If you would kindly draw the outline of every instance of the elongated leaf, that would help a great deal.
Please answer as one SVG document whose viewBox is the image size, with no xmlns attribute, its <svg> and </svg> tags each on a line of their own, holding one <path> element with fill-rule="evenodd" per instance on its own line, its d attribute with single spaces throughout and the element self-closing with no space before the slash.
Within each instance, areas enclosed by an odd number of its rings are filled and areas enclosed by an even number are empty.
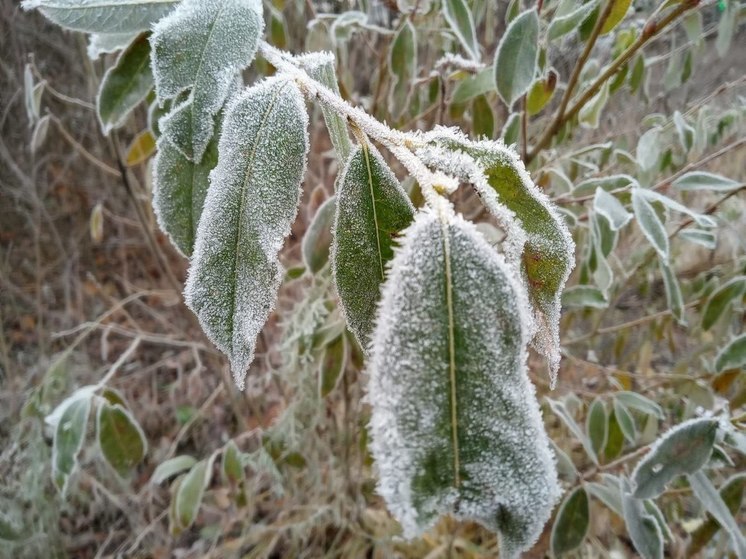
<svg viewBox="0 0 746 559">
<path fill-rule="evenodd" d="M 604 190 L 600 186 L 596 191 L 594 199 L 594 209 L 608 220 L 609 226 L 612 230 L 617 231 L 623 227 L 632 219 L 633 215 L 627 211 L 618 199 Z"/>
<path fill-rule="evenodd" d="M 479 44 L 477 40 L 474 20 L 469 6 L 465 0 L 444 0 L 443 5 L 443 13 L 447 22 L 464 48 L 472 59 L 476 61 L 480 61 Z"/>
<path fill-rule="evenodd" d="M 690 420 L 674 427 L 657 440 L 649 452 L 637 465 L 632 475 L 635 498 L 653 498 L 660 494 L 671 480 L 680 475 L 693 473 L 700 469 L 709 459 L 715 440 L 718 424 L 717 420 L 707 418 Z"/>
<path fill-rule="evenodd" d="M 57 423 L 54 433 L 52 459 L 52 479 L 64 497 L 67 491 L 68 481 L 77 467 L 77 456 L 82 447 L 86 432 L 87 424 L 91 406 L 91 399 L 90 394 L 81 394 L 80 397 L 68 402 Z"/>
<path fill-rule="evenodd" d="M 667 261 L 669 256 L 669 243 L 667 234 L 664 226 L 651 204 L 641 192 L 642 188 L 634 188 L 632 191 L 632 205 L 636 219 L 643 233 L 655 249 L 662 260 Z"/>
<path fill-rule="evenodd" d="M 392 259 L 395 237 L 412 222 L 414 208 L 393 173 L 372 145 L 359 145 L 352 153 L 338 182 L 337 209 L 334 226 L 334 240 L 332 248 L 332 268 L 341 307 L 349 328 L 363 348 L 367 348 L 373 327 L 380 295 L 380 287 L 386 276 L 387 263 Z"/>
<path fill-rule="evenodd" d="M 550 70 L 547 77 L 543 77 L 535 81 L 528 92 L 526 100 L 526 109 L 529 115 L 533 115 L 539 113 L 547 104 L 551 99 L 556 88 L 557 79 L 557 75 L 554 70 Z"/>
<path fill-rule="evenodd" d="M 155 484 L 159 484 L 169 478 L 192 468 L 197 461 L 192 456 L 186 455 L 181 455 L 170 459 L 158 465 L 151 477 L 150 482 Z"/>
<path fill-rule="evenodd" d="M 662 143 L 660 140 L 660 129 L 656 127 L 647 131 L 639 138 L 636 150 L 636 157 L 638 164 L 643 171 L 650 171 L 657 165 L 660 157 L 660 148 Z"/>
<path fill-rule="evenodd" d="M 132 167 L 145 162 L 156 152 L 156 142 L 152 133 L 149 129 L 145 129 L 135 136 L 127 149 L 126 154 L 125 162 L 128 167 Z"/>
<path fill-rule="evenodd" d="M 553 555 L 558 557 L 579 547 L 585 538 L 590 524 L 590 513 L 588 496 L 584 488 L 580 486 L 567 496 L 560 507 L 551 534 L 551 547 Z"/>
<path fill-rule="evenodd" d="M 604 402 L 597 397 L 590 406 L 586 420 L 586 432 L 592 448 L 596 456 L 600 455 L 606 444 L 608 436 L 608 416 Z"/>
<path fill-rule="evenodd" d="M 599 127 L 600 118 L 608 100 L 609 94 L 609 83 L 607 80 L 596 95 L 587 102 L 581 109 L 578 115 L 579 122 L 584 128 L 595 129 Z"/>
<path fill-rule="evenodd" d="M 694 493 L 701 502 L 707 511 L 714 517 L 723 529 L 726 530 L 730 537 L 734 548 L 739 559 L 746 559 L 746 540 L 741 532 L 741 528 L 721 496 L 712 483 L 703 471 L 697 471 L 687 476 L 691 487 Z"/>
<path fill-rule="evenodd" d="M 472 107 L 472 132 L 475 137 L 489 139 L 493 137 L 494 129 L 494 117 L 491 106 L 484 95 L 480 95 L 473 100 Z"/>
<path fill-rule="evenodd" d="M 99 447 L 105 459 L 120 476 L 124 476 L 130 472 L 133 467 L 143 459 L 147 450 L 147 442 L 141 427 L 128 411 L 120 405 L 112 405 L 100 402 L 96 419 L 97 435 Z"/>
<path fill-rule="evenodd" d="M 706 172 L 696 171 L 685 174 L 674 180 L 672 184 L 677 189 L 683 191 L 692 191 L 707 190 L 715 192 L 728 192 L 734 190 L 742 185 L 736 181 L 722 176 Z"/>
<path fill-rule="evenodd" d="M 579 26 L 599 4 L 599 0 L 592 0 L 580 5 L 573 11 L 561 14 L 558 12 L 552 20 L 547 30 L 547 36 L 550 41 L 554 40 L 578 28 Z"/>
<path fill-rule="evenodd" d="M 609 302 L 603 291 L 595 287 L 587 285 L 579 285 L 568 288 L 562 294 L 561 301 L 563 308 L 582 308 L 586 307 L 597 308 L 607 308 Z"/>
<path fill-rule="evenodd" d="M 494 63 L 495 81 L 498 93 L 508 107 L 512 107 L 513 103 L 528 90 L 535 77 L 538 55 L 538 42 L 539 18 L 535 8 L 524 12 L 511 22 L 500 42 L 496 51 Z"/>
<path fill-rule="evenodd" d="M 151 39 L 156 90 L 160 101 L 174 98 L 183 91 L 191 89 L 190 102 L 160 122 L 163 133 L 170 136 L 187 157 L 200 162 L 215 128 L 213 119 L 223 105 L 238 72 L 250 64 L 255 55 L 263 28 L 262 5 L 260 0 L 218 0 L 207 2 L 200 0 L 183 0 L 173 12 L 155 25 Z M 172 126 L 177 130 L 189 129 L 189 142 L 181 143 L 177 139 L 181 134 L 168 132 Z"/>
<path fill-rule="evenodd" d="M 624 518 L 629 535 L 637 551 L 643 559 L 662 559 L 664 546 L 661 530 L 654 516 L 647 512 L 643 501 L 632 496 L 629 492 L 628 482 L 624 480 L 625 485 L 622 490 L 622 502 Z"/>
<path fill-rule="evenodd" d="M 332 237 L 332 230 L 336 212 L 336 197 L 333 196 L 328 199 L 320 206 L 303 238 L 302 249 L 303 261 L 306 267 L 312 274 L 316 274 L 326 265 L 329 260 Z"/>
<path fill-rule="evenodd" d="M 417 37 L 415 29 L 408 18 L 397 32 L 391 44 L 389 55 L 389 69 L 395 84 L 391 91 L 392 113 L 398 117 L 405 109 L 410 96 L 411 88 L 417 69 Z"/>
<path fill-rule="evenodd" d="M 201 162 L 195 163 L 187 159 L 166 136 L 161 136 L 157 143 L 158 149 L 154 162 L 153 208 L 162 230 L 168 234 L 171 241 L 183 255 L 192 256 L 196 234 L 209 186 L 209 174 L 218 162 L 218 142 L 216 137 L 212 139 Z"/>
<path fill-rule="evenodd" d="M 601 29 L 601 35 L 608 33 L 616 27 L 625 17 L 633 0 L 611 0 L 613 4 L 609 15 Z"/>
<path fill-rule="evenodd" d="M 719 491 L 722 500 L 732 515 L 737 515 L 742 503 L 744 491 L 746 488 L 746 474 L 742 473 L 733 476 L 722 485 Z M 696 530 L 692 534 L 690 543 L 687 549 L 687 555 L 691 556 L 697 553 L 711 540 L 721 527 L 718 521 L 709 513 L 707 520 Z"/>
<path fill-rule="evenodd" d="M 600 501 L 608 508 L 622 518 L 624 517 L 621 493 L 619 486 L 619 481 L 615 476 L 607 475 L 603 475 L 603 483 L 591 482 L 585 484 L 586 491 Z"/>
<path fill-rule="evenodd" d="M 44 16 L 60 26 L 74 30 L 92 33 L 130 33 L 148 30 L 153 24 L 175 8 L 180 0 L 24 0 L 21 5 L 26 10 L 39 9 Z"/>
<path fill-rule="evenodd" d="M 520 283 L 513 279 L 513 271 L 472 225 L 456 215 L 421 212 L 404 234 L 401 245 L 392 262 L 371 347 L 369 399 L 372 406 L 370 446 L 380 474 L 378 490 L 409 539 L 423 532 L 445 513 L 476 520 L 501 534 L 501 557 L 512 557 L 529 548 L 540 534 L 558 496 L 557 475 L 532 386 L 525 369 L 528 316 L 527 303 Z"/>
<path fill-rule="evenodd" d="M 614 398 L 613 405 L 615 416 L 624 436 L 630 443 L 634 443 L 637 438 L 637 429 L 634 420 L 629 411 L 623 403 Z"/>
<path fill-rule="evenodd" d="M 337 338 L 333 340 L 326 346 L 323 357 L 321 361 L 319 373 L 319 394 L 322 399 L 328 396 L 337 386 L 344 373 L 348 356 L 347 339 L 343 332 Z"/>
<path fill-rule="evenodd" d="M 182 480 L 174 497 L 175 520 L 180 529 L 187 529 L 195 520 L 203 499 L 205 489 L 208 487 L 212 476 L 212 460 L 201 460 L 194 465 Z"/>
<path fill-rule="evenodd" d="M 682 213 L 689 216 L 701 227 L 705 227 L 709 228 L 717 226 L 717 222 L 709 215 L 701 214 L 674 200 L 653 190 L 640 188 L 636 190 L 638 194 L 644 197 L 650 202 L 659 202 L 674 211 Z"/>
<path fill-rule="evenodd" d="M 623 391 L 614 393 L 614 398 L 623 403 L 626 407 L 631 408 L 646 414 L 651 415 L 659 419 L 663 419 L 664 415 L 663 410 L 659 404 L 635 392 Z"/>
<path fill-rule="evenodd" d="M 731 369 L 741 368 L 746 366 L 746 334 L 743 334 L 730 341 L 718 354 L 715 361 L 715 368 L 717 372 L 720 372 Z"/>
<path fill-rule="evenodd" d="M 686 229 L 679 232 L 678 237 L 700 245 L 711 250 L 715 249 L 717 245 L 717 235 L 711 231 L 699 229 Z"/>
<path fill-rule="evenodd" d="M 135 40 L 121 53 L 116 62 L 104 75 L 97 98 L 97 112 L 104 134 L 108 135 L 110 131 L 123 125 L 127 117 L 136 106 L 143 101 L 153 86 L 153 78 L 150 66 L 150 45 L 147 36 L 143 34 Z"/>
<path fill-rule="evenodd" d="M 702 317 L 702 328 L 706 331 L 710 329 L 718 320 L 731 303 L 740 301 L 746 291 L 746 276 L 738 276 L 731 279 L 720 287 L 710 295 L 705 305 Z"/>
<path fill-rule="evenodd" d="M 229 356 L 237 385 L 242 388 L 247 368 L 253 359 L 256 338 L 272 310 L 283 274 L 277 256 L 296 214 L 308 145 L 306 129 L 308 120 L 302 95 L 293 82 L 278 77 L 268 79 L 242 93 L 227 111 L 220 140 L 218 165 L 211 173 L 211 183 L 199 223 L 191 267 L 185 290 L 186 302 L 197 315 L 204 330 L 216 346 Z"/>
<path fill-rule="evenodd" d="M 672 314 L 679 324 L 683 326 L 687 324 L 685 313 L 684 303 L 679 282 L 675 272 L 669 264 L 659 260 L 659 265 L 664 283 L 667 307 L 670 309 Z"/>
</svg>

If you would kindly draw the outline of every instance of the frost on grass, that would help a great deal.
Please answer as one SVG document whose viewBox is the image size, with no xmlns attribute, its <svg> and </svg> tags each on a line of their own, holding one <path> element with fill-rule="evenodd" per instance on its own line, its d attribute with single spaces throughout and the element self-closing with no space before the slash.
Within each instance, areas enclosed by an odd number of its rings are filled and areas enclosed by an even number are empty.
<svg viewBox="0 0 746 559">
<path fill-rule="evenodd" d="M 263 28 L 262 5 L 260 0 L 218 0 L 211 2 L 200 0 L 184 0 L 172 13 L 154 26 L 151 41 L 153 48 L 153 69 L 158 97 L 161 102 L 175 97 L 184 90 L 191 89 L 191 102 L 180 107 L 188 112 L 173 116 L 178 119 L 178 127 L 189 127 L 191 140 L 186 155 L 197 162 L 201 160 L 213 131 L 213 119 L 226 100 L 236 73 L 249 65 L 255 56 Z"/>
<path fill-rule="evenodd" d="M 396 252 L 384 288 L 370 353 L 368 399 L 371 405 L 371 447 L 379 474 L 378 490 L 401 525 L 407 538 L 415 537 L 433 525 L 442 513 L 465 519 L 473 519 L 501 534 L 501 557 L 513 557 L 532 546 L 540 534 L 559 495 L 556 468 L 543 425 L 533 386 L 528 380 L 525 363 L 530 319 L 525 292 L 504 260 L 469 223 L 459 216 L 422 211 L 403 235 L 401 246 Z"/>
<path fill-rule="evenodd" d="M 247 368 L 253 359 L 256 338 L 274 306 L 282 275 L 278 255 L 296 214 L 308 148 L 307 125 L 308 120 L 302 95 L 293 82 L 280 77 L 268 79 L 242 93 L 228 106 L 218 148 L 219 155 L 217 167 L 210 173 L 210 185 L 197 231 L 193 258 L 185 291 L 186 302 L 197 315 L 204 330 L 219 349 L 229 356 L 237 385 L 243 388 Z"/>
<path fill-rule="evenodd" d="M 174 9 L 179 2 L 178 0 L 121 0 L 114 2 L 110 0 L 24 0 L 21 5 L 26 10 L 39 9 L 43 15 L 53 22 L 63 27 L 79 31 L 93 33 L 131 33 L 148 30 L 150 26 Z"/>
<path fill-rule="evenodd" d="M 380 287 L 384 280 L 387 264 L 392 259 L 395 240 L 399 233 L 411 223 L 414 213 L 414 208 L 395 176 L 376 149 L 370 144 L 357 147 L 352 153 L 338 181 L 337 200 L 337 209 L 333 231 L 332 268 L 341 308 L 349 327 L 363 348 L 367 348 L 372 331 L 380 295 Z"/>
<path fill-rule="evenodd" d="M 552 386 L 555 382 L 560 360 L 559 333 L 559 321 L 561 309 L 561 294 L 567 279 L 574 266 L 574 254 L 575 246 L 566 224 L 546 195 L 533 183 L 522 162 L 514 151 L 501 142 L 489 141 L 471 141 L 458 131 L 442 128 L 437 129 L 423 136 L 433 145 L 468 154 L 484 171 L 487 183 L 497 195 L 497 202 L 515 214 L 526 236 L 526 240 L 521 259 L 521 267 L 534 313 L 537 328 L 533 341 L 534 347 L 548 359 Z M 489 201 L 478 181 L 473 183 L 489 210 L 494 213 L 494 203 Z"/>
</svg>

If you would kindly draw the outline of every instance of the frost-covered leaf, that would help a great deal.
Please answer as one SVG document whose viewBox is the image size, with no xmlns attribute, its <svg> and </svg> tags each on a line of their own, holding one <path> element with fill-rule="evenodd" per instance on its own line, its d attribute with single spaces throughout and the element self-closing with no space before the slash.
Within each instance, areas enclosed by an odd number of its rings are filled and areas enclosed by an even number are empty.
<svg viewBox="0 0 746 559">
<path fill-rule="evenodd" d="M 676 128 L 679 141 L 685 152 L 687 152 L 692 148 L 695 133 L 694 128 L 688 124 L 683 116 L 679 111 L 675 111 L 673 117 L 673 121 Z M 698 12 L 696 15 L 702 16 Z"/>
<path fill-rule="evenodd" d="M 378 490 L 409 539 L 425 531 L 442 513 L 475 520 L 501 534 L 501 557 L 512 557 L 529 548 L 540 534 L 558 496 L 557 475 L 535 395 L 525 369 L 529 316 L 525 294 L 513 271 L 469 222 L 444 212 L 445 216 L 421 211 L 412 226 L 405 231 L 385 285 L 371 351 L 368 401 L 372 404 L 371 447 L 379 473 Z"/>
<path fill-rule="evenodd" d="M 708 228 L 716 227 L 717 223 L 713 218 L 708 215 L 697 213 L 686 206 L 656 191 L 642 188 L 636 189 L 637 194 L 644 197 L 650 202 L 659 202 L 673 211 L 685 214 L 692 218 L 697 225 Z"/>
<path fill-rule="evenodd" d="M 715 192 L 728 192 L 743 186 L 738 182 L 723 176 L 711 173 L 698 171 L 687 173 L 676 179 L 672 183 L 675 188 L 682 191 L 692 191 L 707 190 Z"/>
<path fill-rule="evenodd" d="M 166 136 L 161 136 L 157 143 L 158 149 L 153 165 L 153 206 L 159 225 L 179 251 L 186 256 L 192 256 L 196 234 L 205 199 L 209 188 L 209 174 L 218 162 L 218 141 L 216 137 L 212 139 L 200 164 L 187 159 Z"/>
<path fill-rule="evenodd" d="M 514 146 L 518 142 L 520 134 L 521 119 L 522 113 L 512 113 L 508 118 L 503 126 L 500 135 L 500 137 L 506 146 Z"/>
<path fill-rule="evenodd" d="M 547 36 L 549 41 L 554 40 L 572 31 L 576 30 L 579 26 L 598 5 L 600 0 L 592 0 L 583 4 L 568 2 L 564 5 L 575 7 L 573 11 L 561 11 L 558 9 L 547 30 Z"/>
<path fill-rule="evenodd" d="M 569 288 L 564 291 L 561 298 L 562 307 L 567 308 L 582 308 L 587 307 L 603 309 L 607 307 L 609 302 L 604 292 L 596 287 L 588 285 L 578 285 Z"/>
<path fill-rule="evenodd" d="M 610 194 L 605 189 L 598 187 L 594 197 L 594 209 L 606 218 L 612 230 L 617 231 L 623 227 L 632 219 L 633 215 L 625 209 L 616 197 Z"/>
<path fill-rule="evenodd" d="M 459 81 L 454 89 L 450 99 L 452 104 L 460 104 L 465 103 L 480 95 L 486 94 L 494 89 L 494 73 L 491 69 L 487 68 L 482 70 L 473 76 L 469 76 Z"/>
<path fill-rule="evenodd" d="M 660 527 L 654 516 L 646 511 L 645 502 L 632 496 L 629 492 L 629 484 L 625 479 L 622 491 L 622 499 L 623 513 L 628 532 L 636 550 L 643 559 L 663 559 L 664 542 Z"/>
<path fill-rule="evenodd" d="M 643 171 L 650 171 L 657 165 L 660 157 L 660 148 L 662 143 L 660 139 L 660 129 L 656 127 L 647 131 L 639 138 L 636 150 L 636 157 L 638 164 Z"/>
<path fill-rule="evenodd" d="M 330 249 L 332 242 L 332 229 L 336 212 L 336 197 L 332 196 L 321 205 L 316 212 L 303 238 L 302 247 L 302 255 L 305 266 L 313 275 L 322 270 L 329 260 L 330 253 Z"/>
<path fill-rule="evenodd" d="M 671 310 L 672 315 L 680 325 L 685 326 L 687 323 L 685 316 L 685 310 L 683 298 L 679 282 L 675 272 L 669 264 L 659 259 L 659 265 L 664 283 L 667 307 Z"/>
<path fill-rule="evenodd" d="M 337 386 L 344 373 L 348 356 L 347 339 L 343 332 L 333 340 L 325 347 L 319 370 L 319 397 L 324 398 L 330 394 Z"/>
<path fill-rule="evenodd" d="M 446 20 L 462 45 L 472 59 L 476 61 L 480 61 L 479 46 L 476 34 L 474 20 L 469 6 L 465 0 L 444 0 L 442 9 Z"/>
<path fill-rule="evenodd" d="M 373 327 L 380 295 L 380 287 L 385 278 L 387 264 L 393 256 L 393 249 L 396 236 L 411 223 L 414 213 L 414 208 L 395 176 L 381 156 L 372 145 L 362 144 L 353 151 L 338 181 L 337 198 L 337 210 L 334 227 L 334 240 L 332 248 L 332 268 L 342 311 L 349 327 L 363 348 L 367 348 Z"/>
<path fill-rule="evenodd" d="M 104 54 L 115 52 L 123 49 L 129 45 L 133 40 L 139 36 L 139 33 L 125 32 L 127 33 L 95 33 L 90 35 L 87 50 L 87 54 L 92 61 Z"/>
<path fill-rule="evenodd" d="M 242 388 L 247 368 L 253 359 L 256 338 L 272 310 L 283 275 L 277 256 L 296 214 L 308 148 L 306 128 L 308 119 L 303 98 L 294 82 L 278 77 L 268 79 L 245 91 L 235 99 L 226 112 L 218 148 L 219 155 L 217 167 L 210 174 L 210 185 L 198 227 L 191 267 L 185 290 L 186 302 L 197 315 L 204 330 L 216 346 L 229 356 L 237 385 Z"/>
<path fill-rule="evenodd" d="M 81 449 L 84 441 L 91 404 L 91 397 L 92 393 L 79 390 L 74 397 L 63 402 L 59 407 L 65 406 L 57 421 L 54 433 L 52 457 L 52 479 L 64 497 L 66 493 L 69 479 L 77 466 L 77 456 Z M 49 417 L 46 422 L 51 423 Z"/>
<path fill-rule="evenodd" d="M 597 457 L 591 445 L 590 439 L 576 422 L 572 414 L 563 401 L 546 398 L 546 400 L 554 414 L 566 425 L 570 432 L 582 445 L 589 457 L 595 462 L 597 462 Z"/>
<path fill-rule="evenodd" d="M 557 557 L 579 547 L 585 538 L 590 524 L 590 513 L 588 496 L 584 488 L 580 486 L 570 493 L 561 504 L 551 534 L 551 547 L 553 555 Z"/>
<path fill-rule="evenodd" d="M 192 468 L 197 463 L 196 459 L 188 455 L 180 455 L 162 462 L 155 470 L 150 479 L 150 483 L 159 484 L 169 478 Z"/>
<path fill-rule="evenodd" d="M 667 261 L 669 256 L 669 240 L 664 226 L 655 210 L 647 199 L 642 193 L 643 189 L 635 187 L 632 191 L 632 205 L 636 219 L 643 233 L 658 253 L 662 260 Z"/>
<path fill-rule="evenodd" d="M 207 2 L 200 0 L 183 0 L 173 12 L 154 26 L 151 40 L 156 91 L 160 101 L 174 98 L 183 91 L 191 89 L 189 101 L 178 113 L 172 116 L 174 126 L 178 129 L 189 128 L 191 141 L 185 155 L 199 163 L 213 133 L 214 119 L 227 97 L 237 73 L 250 64 L 255 55 L 263 28 L 262 5 L 260 0 L 218 0 Z M 170 123 L 165 118 L 161 125 L 165 133 Z"/>
<path fill-rule="evenodd" d="M 664 412 L 660 405 L 653 401 L 637 393 L 628 391 L 620 391 L 614 393 L 614 398 L 623 403 L 626 407 L 634 409 L 645 414 L 651 415 L 659 419 L 664 419 Z"/>
<path fill-rule="evenodd" d="M 729 342 L 718 354 L 715 361 L 715 368 L 716 372 L 720 372 L 731 369 L 741 368 L 746 366 L 746 334 L 742 334 Z"/>
<path fill-rule="evenodd" d="M 594 497 L 600 501 L 608 508 L 623 518 L 623 513 L 622 498 L 618 479 L 614 476 L 606 474 L 602 474 L 603 483 L 595 482 L 590 482 L 585 484 L 586 490 Z"/>
<path fill-rule="evenodd" d="M 24 0 L 21 5 L 26 10 L 39 9 L 43 15 L 53 22 L 63 27 L 89 33 L 133 33 L 147 30 L 156 22 L 175 8 L 180 0 Z"/>
<path fill-rule="evenodd" d="M 596 456 L 599 456 L 605 447 L 608 436 L 608 416 L 605 404 L 600 398 L 595 398 L 589 409 L 586 419 L 586 432 L 592 448 Z"/>
<path fill-rule="evenodd" d="M 746 488 L 746 474 L 742 473 L 733 476 L 722 485 L 719 490 L 720 497 L 732 515 L 737 515 L 742 503 L 744 491 Z M 698 553 L 711 540 L 721 527 L 716 518 L 708 514 L 707 520 L 698 528 L 692 533 L 690 543 L 687 549 L 687 555 L 692 556 Z"/>
<path fill-rule="evenodd" d="M 712 327 L 724 313 L 731 303 L 740 302 L 746 292 L 746 276 L 736 276 L 721 286 L 710 295 L 705 305 L 702 316 L 702 329 L 706 331 Z"/>
<path fill-rule="evenodd" d="M 614 398 L 613 402 L 614 414 L 624 436 L 630 443 L 634 443 L 637 438 L 637 429 L 634 420 L 626 406 L 620 401 Z"/>
<path fill-rule="evenodd" d="M 720 525 L 729 535 L 737 556 L 740 559 L 746 559 L 746 540 L 741 532 L 741 528 L 721 496 L 712 483 L 703 471 L 698 471 L 687 476 L 689 482 L 694 494 L 698 498 L 705 508 L 717 521 Z"/>
<path fill-rule="evenodd" d="M 681 230 L 678 235 L 681 238 L 700 245 L 711 250 L 715 249 L 717 245 L 717 235 L 711 231 L 700 229 L 690 229 Z"/>
<path fill-rule="evenodd" d="M 399 116 L 405 109 L 409 99 L 412 85 L 417 71 L 417 38 L 416 31 L 410 20 L 408 18 L 397 32 L 391 44 L 389 55 L 389 70 L 394 82 L 391 92 L 392 115 Z"/>
<path fill-rule="evenodd" d="M 111 405 L 105 401 L 99 404 L 96 420 L 97 436 L 99 447 L 105 459 L 120 476 L 125 476 L 137 464 L 143 459 L 147 450 L 147 442 L 141 427 L 128 411 L 120 405 Z"/>
<path fill-rule="evenodd" d="M 97 99 L 97 114 L 105 136 L 112 130 L 122 126 L 132 110 L 145 99 L 153 86 L 153 78 L 150 66 L 150 44 L 147 36 L 143 34 L 133 41 L 119 56 L 114 66 L 108 69 L 102 80 Z"/>
<path fill-rule="evenodd" d="M 494 63 L 495 81 L 498 93 L 509 109 L 516 100 L 526 92 L 534 80 L 538 57 L 539 16 L 535 8 L 524 12 L 511 22 L 500 41 L 496 51 Z"/>
<path fill-rule="evenodd" d="M 659 438 L 648 453 L 637 465 L 632 475 L 634 486 L 634 497 L 639 499 L 656 497 L 663 491 L 667 483 L 679 475 L 693 473 L 700 469 L 709 459 L 715 440 L 718 424 L 717 420 L 705 418 L 687 421 L 671 429 Z"/>
</svg>

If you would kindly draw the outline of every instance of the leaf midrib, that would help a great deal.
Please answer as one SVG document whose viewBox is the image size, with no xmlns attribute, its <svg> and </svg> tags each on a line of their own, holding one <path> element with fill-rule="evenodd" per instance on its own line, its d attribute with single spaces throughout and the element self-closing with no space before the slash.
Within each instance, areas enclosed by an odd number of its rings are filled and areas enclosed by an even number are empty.
<svg viewBox="0 0 746 559">
<path fill-rule="evenodd" d="M 376 246 L 378 258 L 380 276 L 382 281 L 385 279 L 384 266 L 378 221 L 376 203 L 376 199 L 374 189 L 372 171 L 370 163 L 370 153 L 368 147 L 365 145 L 361 145 L 362 150 L 365 160 L 368 178 L 373 216 L 376 239 Z"/>
</svg>

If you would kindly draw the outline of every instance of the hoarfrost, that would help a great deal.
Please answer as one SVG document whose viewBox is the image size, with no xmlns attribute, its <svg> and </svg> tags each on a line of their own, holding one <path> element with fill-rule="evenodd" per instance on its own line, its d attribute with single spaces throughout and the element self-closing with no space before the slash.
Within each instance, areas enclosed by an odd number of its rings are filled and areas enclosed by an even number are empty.
<svg viewBox="0 0 746 559">
<path fill-rule="evenodd" d="M 158 97 L 161 102 L 175 97 L 181 92 L 191 88 L 191 103 L 188 107 L 189 115 L 179 115 L 179 121 L 191 129 L 192 158 L 199 163 L 213 132 L 213 118 L 223 105 L 235 75 L 251 63 L 256 53 L 263 28 L 262 5 L 261 0 L 222 0 L 211 2 L 200 0 L 184 0 L 171 14 L 154 25 L 151 41 L 153 48 L 152 63 Z"/>
<path fill-rule="evenodd" d="M 372 406 L 371 447 L 379 473 L 378 490 L 403 528 L 405 537 L 413 538 L 434 524 L 440 514 L 452 514 L 458 518 L 474 519 L 501 534 L 501 556 L 513 557 L 530 547 L 538 538 L 560 493 L 554 460 L 543 425 L 533 385 L 528 380 L 525 363 L 530 321 L 526 294 L 503 257 L 490 246 L 472 224 L 459 216 L 422 211 L 403 234 L 402 246 L 396 251 L 384 289 L 370 352 L 368 399 Z"/>
<path fill-rule="evenodd" d="M 198 227 L 193 258 L 185 290 L 186 302 L 197 315 L 204 330 L 217 347 L 230 357 L 235 382 L 242 390 L 247 368 L 253 359 L 256 338 L 274 306 L 283 271 L 277 257 L 296 215 L 308 147 L 307 126 L 308 120 L 302 95 L 294 83 L 283 76 L 265 80 L 236 97 L 228 107 L 219 144 L 218 166 L 210 173 L 210 185 Z"/>
</svg>

